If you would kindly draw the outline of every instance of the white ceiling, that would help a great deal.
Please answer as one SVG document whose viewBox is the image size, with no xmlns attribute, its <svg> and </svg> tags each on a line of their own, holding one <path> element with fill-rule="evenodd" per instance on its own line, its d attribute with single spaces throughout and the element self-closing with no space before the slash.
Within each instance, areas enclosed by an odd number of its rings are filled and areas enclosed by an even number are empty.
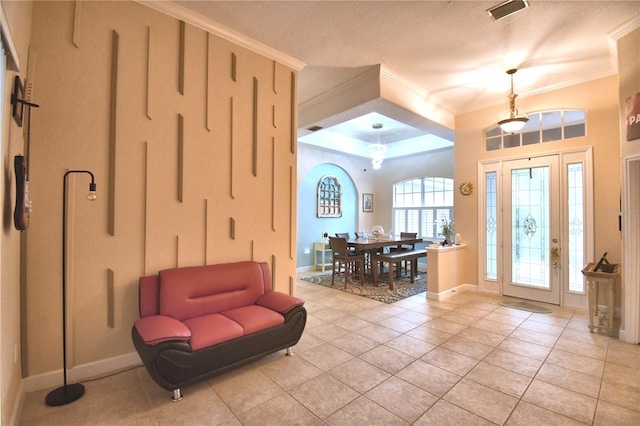
<svg viewBox="0 0 640 426">
<path fill-rule="evenodd" d="M 640 0 L 612 1 L 529 0 L 530 7 L 496 22 L 485 11 L 503 1 L 355 1 L 174 1 L 178 5 L 305 63 L 299 74 L 299 106 L 311 102 L 378 65 L 415 86 L 422 97 L 438 105 L 446 114 L 455 115 L 502 103 L 506 106 L 510 82 L 505 70 L 518 67 L 513 84 L 520 98 L 614 74 L 616 70 L 610 34 L 623 26 L 637 26 L 640 19 Z M 348 138 L 360 133 L 370 137 L 370 122 L 349 131 Z M 327 122 L 337 125 L 340 119 L 334 117 Z"/>
</svg>

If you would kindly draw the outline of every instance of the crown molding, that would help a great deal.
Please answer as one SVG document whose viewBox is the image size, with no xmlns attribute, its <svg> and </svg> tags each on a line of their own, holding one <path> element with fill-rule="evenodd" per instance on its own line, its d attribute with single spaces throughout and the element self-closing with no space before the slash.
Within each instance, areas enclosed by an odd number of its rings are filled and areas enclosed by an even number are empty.
<svg viewBox="0 0 640 426">
<path fill-rule="evenodd" d="M 296 71 L 300 71 L 307 64 L 280 51 L 253 39 L 200 14 L 187 9 L 172 1 L 142 0 L 134 0 L 138 3 L 172 17 L 179 19 L 219 37 L 234 43 L 249 50 L 274 60 L 291 68 Z"/>
<path fill-rule="evenodd" d="M 630 19 L 611 31 L 607 34 L 608 38 L 616 41 L 636 29 L 640 27 L 640 14 Z"/>
<path fill-rule="evenodd" d="M 454 108 L 450 105 L 433 95 L 427 90 L 410 80 L 384 66 L 381 66 L 380 71 L 381 76 L 397 83 L 397 84 L 405 87 L 415 94 L 425 99 L 430 99 L 430 103 L 434 104 L 440 109 L 444 110 L 450 114 L 454 114 Z"/>
<path fill-rule="evenodd" d="M 366 92 L 363 96 L 369 99 L 377 98 L 380 96 L 379 87 L 379 65 L 375 65 L 355 76 L 301 103 L 299 107 L 301 111 L 309 110 L 331 101 L 338 97 L 348 97 L 353 98 L 357 92 L 362 91 Z M 367 86 L 371 86 L 364 89 L 362 89 Z M 361 99 L 356 100 L 358 103 Z"/>
<path fill-rule="evenodd" d="M 380 67 L 380 78 L 381 82 L 389 82 L 388 86 L 381 83 L 382 88 L 383 97 L 388 98 L 393 94 L 398 98 L 393 102 L 426 118 L 433 120 L 449 128 L 453 128 L 455 119 L 454 109 L 422 87 L 386 67 L 382 65 Z"/>
<path fill-rule="evenodd" d="M 634 30 L 640 27 L 640 14 L 630 19 L 611 31 L 607 34 L 607 38 L 613 66 L 617 74 L 618 71 L 618 60 L 617 41 L 624 36 L 628 34 Z"/>
</svg>

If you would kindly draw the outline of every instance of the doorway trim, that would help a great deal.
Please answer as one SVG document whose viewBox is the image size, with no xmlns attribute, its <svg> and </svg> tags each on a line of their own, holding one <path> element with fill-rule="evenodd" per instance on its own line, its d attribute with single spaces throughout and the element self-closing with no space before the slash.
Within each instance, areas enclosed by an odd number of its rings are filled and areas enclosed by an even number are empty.
<svg viewBox="0 0 640 426">
<path fill-rule="evenodd" d="M 622 231 L 622 280 L 621 291 L 623 315 L 619 338 L 627 343 L 638 344 L 640 340 L 640 270 L 637 263 L 640 250 L 640 194 L 638 190 L 640 179 L 640 155 L 623 158 L 622 171 L 623 192 L 621 217 Z"/>
<path fill-rule="evenodd" d="M 593 181 L 593 147 L 584 147 L 571 149 L 541 152 L 529 155 L 514 155 L 478 161 L 478 192 L 477 213 L 479 222 L 477 239 L 478 243 L 478 277 L 479 291 L 503 296 L 503 288 L 502 283 L 504 279 L 502 258 L 503 248 L 502 240 L 498 241 L 498 275 L 496 279 L 487 279 L 485 274 L 486 242 L 485 232 L 486 214 L 484 202 L 485 186 L 485 173 L 493 171 L 497 173 L 497 187 L 502 188 L 502 174 L 504 162 L 521 159 L 536 158 L 557 155 L 561 169 L 559 175 L 562 184 L 560 188 L 561 200 L 565 198 L 566 190 L 564 182 L 565 178 L 564 170 L 567 164 L 573 163 L 578 156 L 584 161 L 584 189 L 585 197 L 584 201 L 585 217 L 584 227 L 585 237 L 584 247 L 585 259 L 592 259 L 594 255 L 594 204 Z M 570 308 L 587 309 L 586 290 L 586 282 L 584 294 L 578 295 L 568 291 L 566 279 L 561 279 L 560 306 Z M 501 228 L 503 224 L 503 215 L 500 208 L 503 204 L 502 191 L 498 188 L 497 228 Z M 565 239 L 566 230 L 565 221 L 561 221 L 561 228 L 562 238 Z M 561 264 L 567 264 L 567 253 L 561 253 Z M 566 208 L 561 202 L 560 211 L 561 217 L 566 216 Z"/>
</svg>

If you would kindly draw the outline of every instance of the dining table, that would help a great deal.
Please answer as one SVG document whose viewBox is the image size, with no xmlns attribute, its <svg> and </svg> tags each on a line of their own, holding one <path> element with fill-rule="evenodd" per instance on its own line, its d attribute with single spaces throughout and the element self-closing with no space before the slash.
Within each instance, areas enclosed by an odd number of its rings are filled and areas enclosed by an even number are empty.
<svg viewBox="0 0 640 426">
<path fill-rule="evenodd" d="M 353 248 L 358 251 L 364 252 L 369 259 L 373 259 L 377 250 L 386 247 L 396 247 L 402 245 L 407 245 L 420 243 L 424 242 L 424 239 L 419 237 L 405 237 L 389 235 L 383 235 L 383 236 L 367 238 L 351 238 L 347 240 L 348 247 Z M 365 275 L 369 277 L 374 276 L 365 269 Z M 373 261 L 365 262 L 365 264 L 372 265 Z"/>
<path fill-rule="evenodd" d="M 407 245 L 420 243 L 424 242 L 424 238 L 416 237 L 385 236 L 381 236 L 377 238 L 372 237 L 370 238 L 351 238 L 347 240 L 347 245 L 358 250 L 371 251 L 380 248 L 397 246 L 405 244 Z"/>
</svg>

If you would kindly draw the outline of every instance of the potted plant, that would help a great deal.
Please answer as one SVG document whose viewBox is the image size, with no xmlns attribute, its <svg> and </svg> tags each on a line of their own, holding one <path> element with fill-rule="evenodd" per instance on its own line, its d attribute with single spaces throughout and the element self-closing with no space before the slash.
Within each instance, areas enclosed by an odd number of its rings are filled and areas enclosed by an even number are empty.
<svg viewBox="0 0 640 426">
<path fill-rule="evenodd" d="M 452 243 L 451 239 L 454 234 L 455 231 L 454 222 L 443 218 L 442 221 L 442 233 L 445 238 L 444 245 L 452 245 Z"/>
</svg>

